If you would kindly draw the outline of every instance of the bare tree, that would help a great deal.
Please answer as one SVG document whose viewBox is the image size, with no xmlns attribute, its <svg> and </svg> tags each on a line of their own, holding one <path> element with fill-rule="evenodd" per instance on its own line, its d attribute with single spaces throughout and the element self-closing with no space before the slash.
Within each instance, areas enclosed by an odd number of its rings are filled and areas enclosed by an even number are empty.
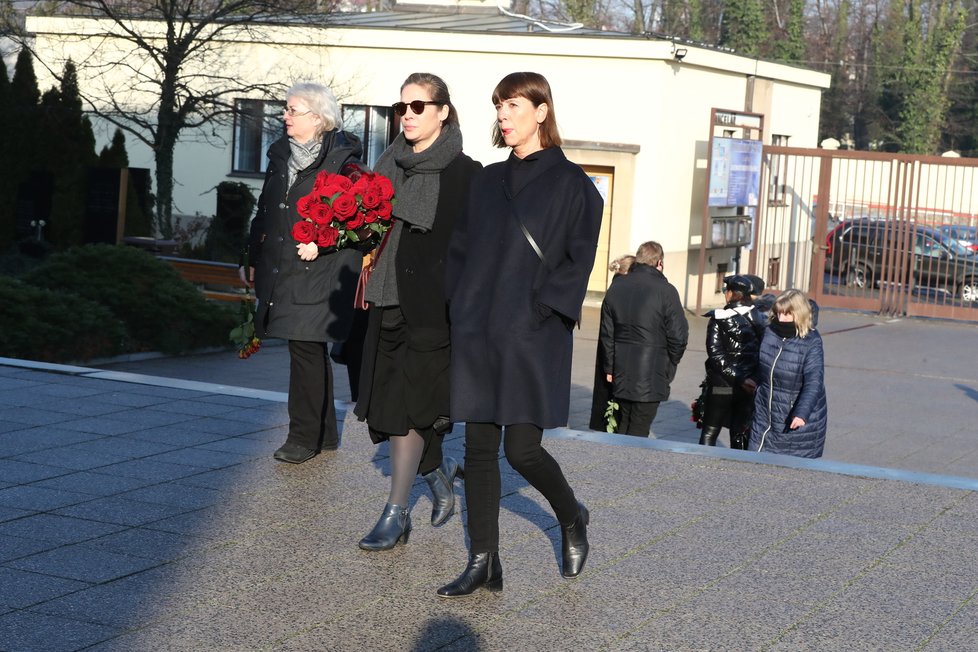
<svg viewBox="0 0 978 652">
<path fill-rule="evenodd" d="M 183 132 L 214 133 L 214 125 L 226 123 L 233 114 L 235 97 L 280 97 L 284 89 L 282 83 L 240 78 L 234 74 L 235 41 L 260 42 L 261 26 L 285 20 L 308 21 L 313 16 L 328 12 L 330 8 L 321 0 L 66 0 L 49 5 L 49 13 L 97 18 L 88 27 L 93 29 L 72 38 L 89 42 L 93 56 L 77 62 L 79 73 L 92 82 L 84 86 L 82 96 L 91 111 L 147 145 L 154 152 L 156 179 L 156 228 L 165 237 L 173 236 L 174 149 Z M 62 63 L 38 58 L 55 76 Z M 118 79 L 127 79 L 121 88 Z"/>
</svg>

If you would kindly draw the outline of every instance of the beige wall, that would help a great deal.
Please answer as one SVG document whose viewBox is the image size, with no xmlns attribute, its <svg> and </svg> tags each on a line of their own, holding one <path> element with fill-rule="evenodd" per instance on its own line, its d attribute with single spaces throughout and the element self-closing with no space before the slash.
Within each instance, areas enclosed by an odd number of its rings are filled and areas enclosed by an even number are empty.
<svg viewBox="0 0 978 652">
<path fill-rule="evenodd" d="M 553 89 L 556 114 L 563 138 L 590 145 L 567 150 L 570 157 L 580 164 L 615 167 L 615 180 L 610 255 L 633 251 L 643 240 L 658 239 L 666 251 L 667 274 L 689 303 L 691 274 L 695 272 L 698 241 L 706 176 L 706 147 L 711 107 L 744 110 L 749 75 L 768 80 L 771 131 L 791 135 L 791 145 L 816 142 L 820 91 L 829 84 L 827 75 L 690 46 L 682 63 L 674 62 L 670 41 L 519 34 L 485 34 L 367 29 L 265 28 L 263 34 L 237 37 L 220 58 L 222 69 L 250 80 L 276 79 L 287 84 L 301 79 L 327 81 L 345 103 L 387 105 L 397 100 L 400 83 L 409 73 L 424 69 L 440 75 L 449 83 L 462 123 L 466 152 L 486 164 L 504 159 L 506 152 L 492 147 L 488 140 L 495 113 L 489 98 L 496 81 L 513 70 L 533 70 L 546 75 Z M 210 214 L 215 210 L 213 187 L 227 176 L 231 162 L 229 129 L 224 143 L 181 142 L 176 157 L 174 200 L 177 212 Z M 110 47 L 100 40 L 75 37 L 97 32 L 95 21 L 59 18 L 29 18 L 28 28 L 37 34 L 37 53 L 51 69 L 59 70 L 66 56 L 84 62 L 98 43 L 100 57 Z M 131 88 L 127 71 L 116 68 L 80 78 L 82 88 Z M 149 152 L 130 138 L 127 144 L 133 166 L 154 167 Z M 38 65 L 41 88 L 54 83 Z M 146 100 L 136 89 L 128 99 L 135 104 Z M 106 143 L 112 131 L 103 128 L 96 136 Z"/>
</svg>

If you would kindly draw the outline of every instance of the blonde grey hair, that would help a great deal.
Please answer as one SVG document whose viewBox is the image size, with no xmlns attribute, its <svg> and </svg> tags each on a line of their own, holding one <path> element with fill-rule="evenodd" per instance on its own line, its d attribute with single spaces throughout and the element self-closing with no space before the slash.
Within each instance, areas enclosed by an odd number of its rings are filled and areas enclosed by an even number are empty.
<svg viewBox="0 0 978 652">
<path fill-rule="evenodd" d="M 802 291 L 795 289 L 788 289 L 776 298 L 771 310 L 771 318 L 776 319 L 778 314 L 788 314 L 793 315 L 795 324 L 799 337 L 805 338 L 813 328 L 813 318 L 812 309 L 807 297 Z"/>
<path fill-rule="evenodd" d="M 342 127 L 342 122 L 340 106 L 331 90 L 324 85 L 308 82 L 300 82 L 293 85 L 287 92 L 287 98 L 293 97 L 302 99 L 307 103 L 313 114 L 317 115 L 322 121 L 315 136 L 320 137 L 326 132 Z"/>
</svg>

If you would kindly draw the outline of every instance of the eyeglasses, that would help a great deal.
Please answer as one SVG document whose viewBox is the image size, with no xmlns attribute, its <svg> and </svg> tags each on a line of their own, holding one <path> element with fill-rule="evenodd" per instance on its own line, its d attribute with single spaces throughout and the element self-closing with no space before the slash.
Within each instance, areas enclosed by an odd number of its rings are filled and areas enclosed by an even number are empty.
<svg viewBox="0 0 978 652">
<path fill-rule="evenodd" d="M 431 101 L 415 100 L 408 103 L 402 102 L 397 102 L 392 105 L 394 112 L 399 116 L 404 116 L 406 113 L 409 106 L 414 114 L 420 115 L 424 112 L 426 105 L 436 105 L 441 106 L 445 103 L 437 101 Z"/>
<path fill-rule="evenodd" d="M 287 107 L 283 110 L 286 115 L 293 117 L 297 117 L 306 115 L 313 112 L 310 110 L 312 109 L 300 112 L 293 107 Z"/>
</svg>

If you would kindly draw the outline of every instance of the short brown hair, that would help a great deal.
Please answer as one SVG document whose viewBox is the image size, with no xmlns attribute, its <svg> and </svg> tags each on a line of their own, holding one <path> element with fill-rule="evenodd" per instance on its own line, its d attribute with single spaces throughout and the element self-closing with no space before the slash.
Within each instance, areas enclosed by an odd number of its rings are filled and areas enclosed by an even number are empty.
<svg viewBox="0 0 978 652">
<path fill-rule="evenodd" d="M 540 143 L 543 148 L 561 145 L 562 141 L 557 126 L 551 88 L 545 77 L 539 73 L 529 72 L 516 72 L 508 75 L 501 80 L 494 89 L 492 96 L 492 101 L 495 106 L 505 100 L 520 97 L 527 98 L 536 108 L 543 104 L 548 106 L 547 116 L 540 125 L 539 130 Z M 494 122 L 492 134 L 492 141 L 494 146 L 502 148 L 507 146 L 500 130 L 498 122 Z"/>
<path fill-rule="evenodd" d="M 653 267 L 663 260 L 663 249 L 661 245 L 654 241 L 647 241 L 639 246 L 635 257 L 637 263 L 645 264 Z"/>
</svg>

